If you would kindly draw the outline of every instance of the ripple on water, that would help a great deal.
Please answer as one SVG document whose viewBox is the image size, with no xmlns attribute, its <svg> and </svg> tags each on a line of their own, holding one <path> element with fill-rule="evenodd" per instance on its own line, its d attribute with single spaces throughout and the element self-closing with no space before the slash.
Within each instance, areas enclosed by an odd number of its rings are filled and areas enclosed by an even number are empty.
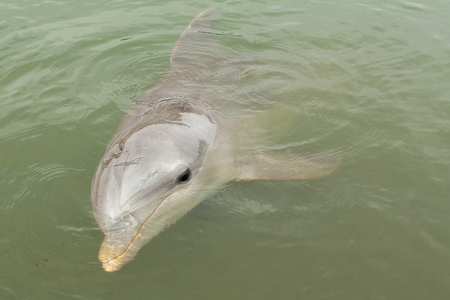
<svg viewBox="0 0 450 300">
<path fill-rule="evenodd" d="M 33 199 L 36 195 L 38 187 L 50 182 L 57 178 L 72 174 L 76 174 L 85 170 L 80 168 L 64 166 L 65 165 L 53 162 L 51 163 L 36 163 L 28 166 L 21 171 L 16 173 L 12 172 L 12 174 L 6 182 L 7 186 L 14 186 L 16 189 L 9 189 L 10 193 L 4 196 L 4 201 L 0 202 L 0 214 L 10 214 L 14 215 L 14 207 L 18 205 L 21 201 Z"/>
</svg>

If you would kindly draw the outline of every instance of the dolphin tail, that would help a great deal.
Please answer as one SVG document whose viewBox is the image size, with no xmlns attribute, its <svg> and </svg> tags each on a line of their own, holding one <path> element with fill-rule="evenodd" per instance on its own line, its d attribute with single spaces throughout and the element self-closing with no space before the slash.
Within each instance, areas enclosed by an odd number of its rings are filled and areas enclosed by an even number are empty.
<svg viewBox="0 0 450 300">
<path fill-rule="evenodd" d="M 269 152 L 255 155 L 254 164 L 242 167 L 239 180 L 287 180 L 300 179 L 304 180 L 321 178 L 329 174 L 338 169 L 341 159 L 335 154 L 327 152 L 306 156 L 302 156 L 295 154 L 287 154 Z"/>
</svg>

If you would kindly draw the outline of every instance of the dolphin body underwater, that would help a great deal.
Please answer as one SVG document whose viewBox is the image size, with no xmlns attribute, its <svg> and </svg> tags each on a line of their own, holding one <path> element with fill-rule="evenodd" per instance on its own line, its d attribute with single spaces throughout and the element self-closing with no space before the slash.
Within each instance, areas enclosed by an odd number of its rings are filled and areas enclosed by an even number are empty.
<svg viewBox="0 0 450 300">
<path fill-rule="evenodd" d="M 214 105 L 214 101 L 205 95 L 216 71 L 210 68 L 214 63 L 214 54 L 205 55 L 214 41 L 212 29 L 218 10 L 210 9 L 198 14 L 185 29 L 172 51 L 169 68 L 165 75 L 131 105 L 108 145 L 103 157 L 96 170 L 91 185 L 91 200 L 95 218 L 105 235 L 98 257 L 107 273 L 117 271 L 133 259 L 140 249 L 161 231 L 176 221 L 201 202 L 218 191 L 225 183 L 238 180 L 274 180 L 313 179 L 325 176 L 338 168 L 340 160 L 336 155 L 326 153 L 303 157 L 296 154 L 283 154 L 267 151 L 262 148 L 251 149 L 245 145 L 246 136 L 242 134 L 241 121 L 224 115 Z"/>
</svg>

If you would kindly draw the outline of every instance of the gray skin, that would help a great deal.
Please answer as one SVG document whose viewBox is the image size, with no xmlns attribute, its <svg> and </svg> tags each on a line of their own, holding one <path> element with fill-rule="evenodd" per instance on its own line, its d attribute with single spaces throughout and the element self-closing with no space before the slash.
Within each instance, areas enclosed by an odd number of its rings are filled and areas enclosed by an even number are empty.
<svg viewBox="0 0 450 300">
<path fill-rule="evenodd" d="M 305 157 L 293 154 L 272 153 L 258 149 L 250 151 L 243 141 L 249 138 L 241 134 L 238 122 L 221 114 L 207 97 L 205 92 L 212 77 L 215 57 L 207 51 L 214 41 L 211 31 L 218 9 L 209 9 L 199 14 L 188 26 L 181 36 L 172 52 L 170 66 L 165 76 L 161 79 L 138 100 L 131 105 L 110 142 L 92 180 L 91 193 L 92 205 L 95 217 L 105 236 L 99 252 L 99 258 L 105 271 L 112 272 L 120 269 L 133 258 L 141 248 L 165 228 L 177 220 L 229 181 L 265 179 L 272 180 L 305 179 L 320 178 L 337 169 L 340 161 L 335 155 L 321 154 Z"/>
</svg>

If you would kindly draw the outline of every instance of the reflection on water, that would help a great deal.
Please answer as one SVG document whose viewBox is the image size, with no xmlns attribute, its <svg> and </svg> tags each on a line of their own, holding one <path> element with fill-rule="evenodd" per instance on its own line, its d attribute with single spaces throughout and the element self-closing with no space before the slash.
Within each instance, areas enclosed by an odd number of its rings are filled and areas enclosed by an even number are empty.
<svg viewBox="0 0 450 300">
<path fill-rule="evenodd" d="M 450 112 L 448 84 L 450 76 L 448 2 L 432 3 L 403 1 L 370 3 L 346 1 L 332 4 L 321 1 L 301 3 L 224 3 L 216 25 L 221 67 L 216 75 L 222 79 L 211 92 L 220 102 L 221 111 L 235 118 L 255 119 L 259 126 L 256 132 L 271 150 L 308 154 L 331 150 L 342 156 L 342 167 L 331 176 L 315 181 L 262 181 L 230 183 L 223 191 L 206 201 L 143 248 L 133 263 L 116 274 L 104 274 L 96 255 L 103 236 L 95 223 L 90 206 L 90 181 L 95 168 L 126 107 L 137 92 L 145 90 L 165 72 L 172 47 L 187 23 L 200 11 L 213 5 L 206 1 L 196 3 L 155 1 L 149 4 L 123 2 L 78 4 L 30 1 L 3 5 L 0 21 L 0 163 L 0 254 L 0 299 L 101 299 L 138 298 L 145 293 L 157 299 L 239 298 L 254 299 L 293 298 L 316 299 L 444 299 L 449 292 L 450 221 L 448 217 Z"/>
</svg>

